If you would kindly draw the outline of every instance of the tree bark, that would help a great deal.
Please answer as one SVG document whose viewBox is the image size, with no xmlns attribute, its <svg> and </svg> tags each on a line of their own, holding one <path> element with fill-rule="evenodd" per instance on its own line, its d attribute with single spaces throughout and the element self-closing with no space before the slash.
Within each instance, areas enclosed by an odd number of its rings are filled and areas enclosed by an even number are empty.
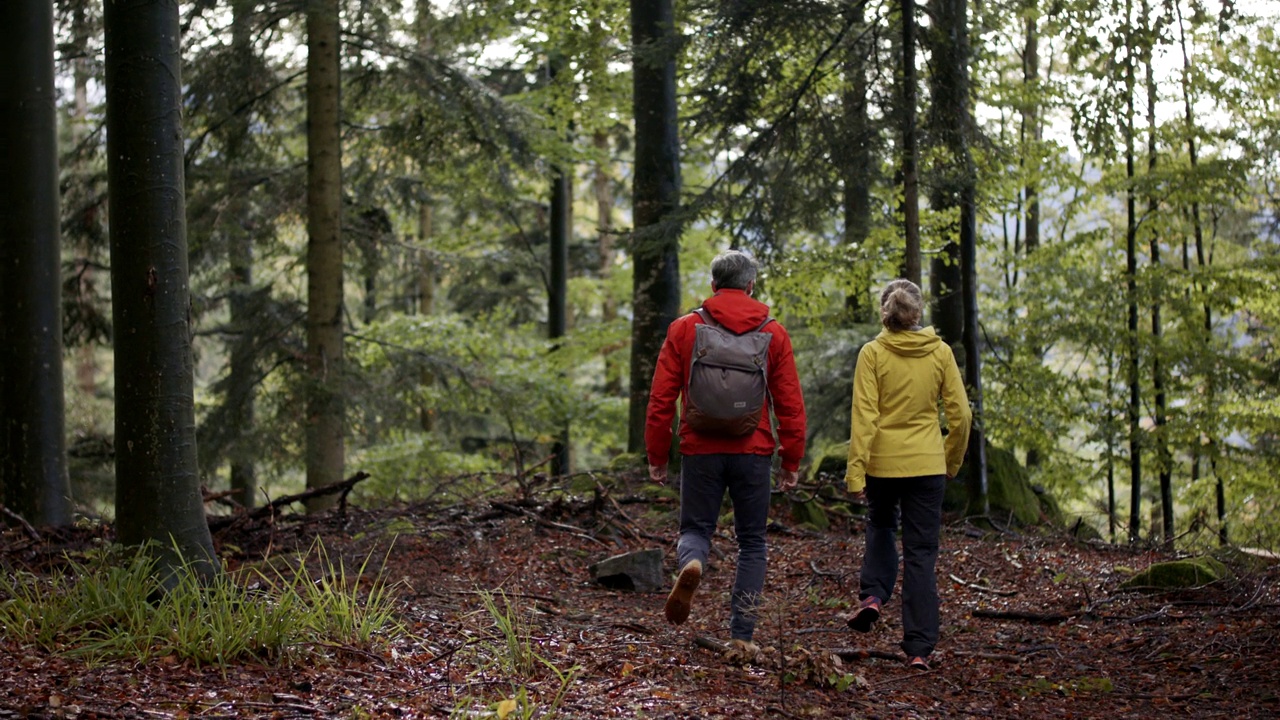
<svg viewBox="0 0 1280 720">
<path fill-rule="evenodd" d="M 3 424 L 0 457 L 0 495 L 9 508 L 34 524 L 56 526 L 69 525 L 72 507 L 66 457 L 62 359 L 62 319 L 60 261 L 60 213 L 52 4 L 38 0 L 15 0 L 7 7 L 5 39 L 0 53 L 0 173 L 0 295 L 0 420 Z"/>
<path fill-rule="evenodd" d="M 677 124 L 676 73 L 675 58 L 677 41 L 672 0 L 631 0 L 631 20 L 633 44 L 633 106 L 635 125 L 635 165 L 633 185 L 634 228 L 631 240 L 633 263 L 633 308 L 628 450 L 635 453 L 643 451 L 646 408 L 657 356 L 669 325 L 679 314 L 680 289 L 679 258 L 680 223 L 675 216 L 679 206 L 681 181 Z"/>
<path fill-rule="evenodd" d="M 1041 217 L 1039 195 L 1040 142 L 1042 133 L 1040 121 L 1040 70 L 1038 22 L 1039 18 L 1039 0 L 1027 0 L 1025 26 L 1025 44 L 1023 59 L 1025 102 L 1022 115 L 1023 149 L 1021 153 L 1023 168 L 1027 176 L 1024 186 L 1025 256 L 1029 260 L 1038 249 L 1040 244 Z M 1040 464 L 1040 453 L 1037 447 L 1028 447 L 1026 454 L 1027 468 L 1034 468 Z M 1037 346 L 1030 349 L 1038 361 L 1043 361 L 1043 348 Z"/>
<path fill-rule="evenodd" d="M 567 304 L 568 248 L 572 224 L 572 192 L 570 171 L 562 166 L 556 166 L 552 168 L 550 212 L 550 278 L 548 317 L 548 337 L 554 341 L 566 335 L 568 322 Z M 553 446 L 552 453 L 551 472 L 553 476 L 562 476 L 570 471 L 570 444 L 569 429 L 566 424 Z"/>
<path fill-rule="evenodd" d="M 1179 27 L 1179 36 L 1183 65 L 1182 83 L 1189 163 L 1192 177 L 1196 176 L 1198 165 L 1198 149 L 1196 143 L 1196 126 L 1192 93 L 1192 63 L 1187 49 L 1185 28 L 1180 3 L 1174 3 Z M 1215 477 L 1215 493 L 1219 541 L 1222 546 L 1228 545 L 1229 539 L 1223 478 L 1216 473 L 1216 457 L 1210 454 L 1210 465 Z M 1198 200 L 1192 200 L 1191 211 L 1193 235 L 1199 268 L 1202 272 L 1207 269 L 1200 205 Z M 1208 357 L 1212 358 L 1212 310 L 1207 300 L 1203 303 L 1202 350 Z M 1211 417 L 1215 414 L 1216 378 L 1215 370 L 1211 369 L 1203 375 L 1206 386 L 1205 401 L 1207 412 Z M 1200 443 L 1197 437 L 1194 467 L 1198 476 L 1200 456 Z M 1209 432 L 1207 444 L 1211 453 L 1216 451 L 1215 436 Z M 1184 239 L 1184 270 L 1190 270 Z M 1198 478 L 1193 477 L 1192 486 Z"/>
<path fill-rule="evenodd" d="M 433 314 L 436 289 L 436 276 L 435 257 L 429 247 L 433 231 L 434 210 L 429 200 L 423 200 L 419 206 L 418 250 L 416 255 L 418 259 L 417 274 L 417 288 L 418 302 L 415 310 L 424 317 L 429 317 Z M 419 412 L 421 429 L 425 432 L 431 432 L 435 426 L 435 409 L 424 405 Z M 424 367 L 420 377 L 420 382 L 425 389 L 434 385 L 436 381 L 435 373 Z"/>
<path fill-rule="evenodd" d="M 1155 443 L 1158 479 L 1161 496 L 1162 527 L 1163 541 L 1171 545 L 1174 535 L 1174 513 L 1172 487 L 1172 459 L 1167 442 L 1167 403 L 1164 372 L 1161 361 L 1163 330 L 1159 288 L 1164 287 L 1157 276 L 1158 284 L 1151 307 L 1152 339 L 1152 370 L 1155 401 L 1155 425 L 1153 435 Z M 1145 55 L 1148 134 L 1148 175 L 1153 176 L 1158 165 L 1156 111 L 1156 84 L 1152 59 L 1154 39 L 1149 32 L 1144 32 L 1148 44 L 1144 49 Z M 1151 266 L 1158 271 L 1161 265 L 1160 238 L 1157 231 L 1152 230 L 1149 245 Z M 1148 191 L 1147 216 L 1153 225 L 1160 203 L 1153 191 Z M 1147 0 L 1142 1 L 1142 15 L 1150 23 L 1150 8 Z"/>
<path fill-rule="evenodd" d="M 903 143 L 902 165 L 904 236 L 905 245 L 902 269 L 902 277 L 910 280 L 918 286 L 922 284 L 921 246 L 919 222 L 919 198 L 917 132 L 917 74 L 915 64 L 917 27 L 915 14 L 916 10 L 915 0 L 900 0 L 900 10 L 902 29 L 902 55 L 900 129 Z"/>
<path fill-rule="evenodd" d="M 116 418 L 115 422 L 117 535 L 122 544 L 137 545 L 151 541 L 169 574 L 187 569 L 205 575 L 216 572 L 213 548 L 203 509 L 197 465 L 185 207 L 179 12 L 175 3 L 135 0 L 105 3 L 105 56 L 112 299 L 115 355 Z"/>
<path fill-rule="evenodd" d="M 257 486 L 253 444 L 255 413 L 255 354 L 252 327 L 255 318 L 251 307 L 253 250 L 253 209 L 248 197 L 249 188 L 242 178 L 250 135 L 249 114 L 243 105 L 253 86 L 251 19 L 254 8 L 254 0 L 235 0 L 232 4 L 232 68 L 234 101 L 228 104 L 227 112 L 233 113 L 226 125 L 227 172 L 226 181 L 229 210 L 224 225 L 227 242 L 228 263 L 231 286 L 229 295 L 230 327 L 232 333 L 226 401 L 231 410 L 228 417 L 234 429 L 234 436 L 228 449 L 230 480 L 234 500 L 244 507 L 252 507 L 256 499 Z"/>
<path fill-rule="evenodd" d="M 597 214 L 599 265 L 598 269 L 603 291 L 601 314 L 602 323 L 608 327 L 618 316 L 618 303 L 608 290 L 608 281 L 611 275 L 616 254 L 614 247 L 615 242 L 613 216 L 614 196 L 611 188 L 612 182 L 609 171 L 610 144 L 608 134 L 598 130 L 594 135 L 593 142 L 601 157 L 597 164 L 593 179 L 593 186 L 597 208 Z M 616 346 L 604 349 L 605 379 L 605 394 L 611 397 L 618 396 L 622 393 L 622 370 L 615 356 Z"/>
<path fill-rule="evenodd" d="M 306 429 L 306 487 L 318 488 L 341 480 L 344 469 L 344 419 L 342 302 L 343 298 L 343 251 L 341 243 L 341 190 L 339 17 L 338 0 L 310 0 L 307 9 L 308 58 L 307 62 L 308 238 L 307 266 L 308 280 L 307 347 L 308 391 Z M 321 496 L 308 499 L 307 510 L 312 513 L 334 506 L 336 497 Z"/>
<path fill-rule="evenodd" d="M 1135 101 L 1136 85 L 1131 0 L 1126 0 L 1126 53 L 1125 86 L 1126 92 L 1125 145 L 1127 186 L 1126 195 L 1127 226 L 1126 231 L 1126 282 L 1128 313 L 1127 334 L 1127 377 L 1129 389 L 1128 417 L 1129 433 L 1131 497 L 1129 537 L 1131 543 L 1139 542 L 1141 523 L 1141 479 L 1140 376 L 1139 355 L 1136 240 L 1137 232 L 1135 176 Z"/>
<path fill-rule="evenodd" d="M 843 96 L 844 140 L 841 161 L 843 188 L 844 242 L 851 247 L 863 246 L 869 236 L 871 224 L 871 187 L 875 175 L 871 151 L 874 134 L 868 111 L 867 61 L 872 48 L 868 41 L 863 40 L 851 45 L 845 63 L 845 91 Z M 860 282 L 852 288 L 846 299 L 846 307 L 853 321 L 857 322 L 867 306 L 867 282 Z M 865 12 L 863 3 L 854 3 L 847 12 L 854 13 L 852 27 L 860 31 L 865 25 Z"/>
</svg>

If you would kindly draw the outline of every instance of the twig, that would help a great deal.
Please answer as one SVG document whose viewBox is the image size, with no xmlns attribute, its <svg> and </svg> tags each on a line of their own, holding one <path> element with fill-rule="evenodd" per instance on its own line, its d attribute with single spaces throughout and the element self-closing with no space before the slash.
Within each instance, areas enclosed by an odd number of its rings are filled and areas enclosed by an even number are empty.
<svg viewBox="0 0 1280 720">
<path fill-rule="evenodd" d="M 570 525 L 550 521 L 538 514 L 512 504 L 494 500 L 490 503 L 492 507 L 513 514 L 529 517 L 542 526 L 567 532 L 605 547 L 610 547 L 607 543 L 588 534 L 586 530 Z"/>
<path fill-rule="evenodd" d="M 1018 663 L 1023 659 L 1020 656 L 1012 654 L 986 652 L 980 651 L 973 651 L 955 650 L 950 653 L 957 656 L 975 657 L 984 659 L 1004 661 Z"/>
<path fill-rule="evenodd" d="M 1078 616 L 1074 614 L 1043 614 L 1020 611 L 1003 611 L 980 609 L 972 610 L 971 616 L 978 618 L 1013 620 L 1051 624 L 1065 622 Z"/>
<path fill-rule="evenodd" d="M 278 509 L 291 503 L 337 493 L 343 493 L 343 498 L 358 483 L 370 477 L 369 473 L 360 471 L 344 480 L 320 487 L 309 489 L 304 492 L 280 497 L 265 505 L 244 513 L 240 513 L 232 516 L 218 516 L 208 519 L 210 528 L 229 526 L 245 520 L 256 519 L 275 515 Z"/>
<path fill-rule="evenodd" d="M 950 579 L 960 584 L 975 590 L 1002 596 L 1010 596 L 1018 594 L 1016 590 L 1000 590 L 976 584 L 962 579 L 954 574 L 949 574 Z"/>
<path fill-rule="evenodd" d="M 861 648 L 845 647 L 843 648 L 830 648 L 826 651 L 837 656 L 843 661 L 859 661 L 871 658 L 901 661 L 906 660 L 905 656 L 899 653 L 871 648 Z"/>
<path fill-rule="evenodd" d="M 2 504 L 0 504 L 0 513 L 21 525 L 28 536 L 33 540 L 37 542 L 41 542 L 41 536 L 27 520 L 17 513 L 11 510 Z"/>
</svg>

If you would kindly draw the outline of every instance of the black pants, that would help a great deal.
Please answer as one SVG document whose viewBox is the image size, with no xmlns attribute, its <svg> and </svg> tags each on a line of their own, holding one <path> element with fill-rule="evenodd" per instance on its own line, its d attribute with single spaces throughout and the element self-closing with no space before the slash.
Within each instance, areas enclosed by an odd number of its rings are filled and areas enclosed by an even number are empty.
<svg viewBox="0 0 1280 720">
<path fill-rule="evenodd" d="M 875 596 L 884 602 L 890 598 L 896 582 L 899 562 L 896 533 L 901 518 L 903 575 L 902 593 L 903 651 L 909 656 L 928 656 L 936 646 L 939 634 L 939 604 L 935 569 L 939 546 L 941 511 L 946 479 L 941 475 L 899 478 L 866 477 L 866 495 L 869 506 L 866 535 L 866 545 L 860 577 L 860 598 Z"/>
</svg>

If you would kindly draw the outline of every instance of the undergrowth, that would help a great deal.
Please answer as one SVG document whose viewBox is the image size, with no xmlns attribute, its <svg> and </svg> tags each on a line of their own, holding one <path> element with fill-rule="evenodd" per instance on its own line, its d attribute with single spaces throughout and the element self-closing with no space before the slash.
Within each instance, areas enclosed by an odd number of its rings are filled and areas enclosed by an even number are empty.
<svg viewBox="0 0 1280 720">
<path fill-rule="evenodd" d="M 342 562 L 331 563 L 322 544 L 316 543 L 295 568 L 224 572 L 204 581 L 192 566 L 173 574 L 176 581 L 167 590 L 153 553 L 127 550 L 114 546 L 89 552 L 80 559 L 68 558 L 67 568 L 49 577 L 25 572 L 0 573 L 0 635 L 13 642 L 35 645 L 48 652 L 83 659 L 91 664 L 117 659 L 149 660 L 170 655 L 200 665 L 224 665 L 240 662 L 290 662 L 315 655 L 317 647 L 370 647 L 384 636 L 398 632 L 392 590 L 378 577 L 361 593 L 359 579 L 365 575 L 368 558 L 350 578 Z M 308 570 L 308 559 L 313 557 L 322 572 Z"/>
</svg>

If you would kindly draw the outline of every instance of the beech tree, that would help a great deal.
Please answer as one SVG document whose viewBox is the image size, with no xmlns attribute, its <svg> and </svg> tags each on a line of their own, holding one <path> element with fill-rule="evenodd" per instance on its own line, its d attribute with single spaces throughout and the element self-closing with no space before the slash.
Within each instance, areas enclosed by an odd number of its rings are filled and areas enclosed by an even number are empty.
<svg viewBox="0 0 1280 720">
<path fill-rule="evenodd" d="M 657 356 L 669 325 L 679 315 L 680 281 L 678 256 L 680 225 L 675 215 L 680 203 L 681 178 L 678 140 L 675 55 L 677 47 L 672 0 L 631 0 L 631 17 L 633 52 L 633 102 L 635 125 L 635 167 L 633 183 L 634 227 L 630 244 L 634 266 L 632 342 L 628 450 L 636 453 L 644 448 L 645 413 Z"/>
<path fill-rule="evenodd" d="M 179 14 L 176 4 L 151 0 L 124 0 L 104 5 L 108 172 L 116 413 L 115 418 L 116 520 L 118 539 L 127 545 L 155 542 L 163 564 L 174 570 L 184 563 L 202 573 L 214 572 L 214 553 L 201 499 L 196 452 L 184 181 Z"/>
<path fill-rule="evenodd" d="M 337 0 L 311 0 L 307 6 L 307 143 L 308 155 L 307 178 L 307 289 L 307 351 L 308 387 L 306 433 L 306 487 L 314 489 L 340 481 L 344 470 L 343 319 L 343 254 L 341 240 L 341 179 L 339 6 Z M 308 511 L 318 511 L 336 505 L 337 497 L 331 494 L 312 498 L 307 504 Z"/>
<path fill-rule="evenodd" d="M 0 355 L 0 497 L 11 510 L 31 522 L 46 525 L 65 525 L 71 522 L 71 501 L 65 448 L 62 355 L 62 318 L 60 270 L 60 223 L 54 75 L 52 5 L 41 0 L 16 0 L 7 7 L 5 41 L 0 46 L 0 119 L 0 224 L 0 347 L 5 348 Z"/>
</svg>

